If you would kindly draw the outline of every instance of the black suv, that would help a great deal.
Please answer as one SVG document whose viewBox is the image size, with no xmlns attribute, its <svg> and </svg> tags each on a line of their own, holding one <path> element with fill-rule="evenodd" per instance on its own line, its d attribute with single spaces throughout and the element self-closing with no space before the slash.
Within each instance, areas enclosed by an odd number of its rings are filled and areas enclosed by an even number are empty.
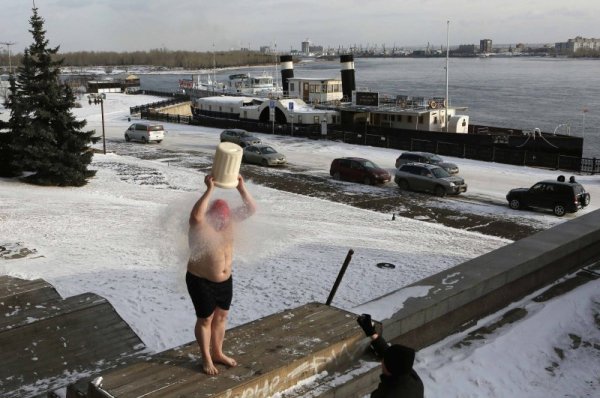
<svg viewBox="0 0 600 398">
<path fill-rule="evenodd" d="M 570 178 L 569 182 L 565 182 L 562 176 L 555 180 L 547 180 L 541 181 L 535 184 L 530 188 L 519 188 L 510 190 L 506 196 L 510 208 L 517 209 L 528 208 L 528 207 L 552 210 L 555 215 L 561 217 L 567 212 L 572 213 L 577 212 L 578 209 L 586 207 L 590 202 L 590 194 L 586 192 L 583 186 L 575 181 L 574 177 Z"/>
</svg>

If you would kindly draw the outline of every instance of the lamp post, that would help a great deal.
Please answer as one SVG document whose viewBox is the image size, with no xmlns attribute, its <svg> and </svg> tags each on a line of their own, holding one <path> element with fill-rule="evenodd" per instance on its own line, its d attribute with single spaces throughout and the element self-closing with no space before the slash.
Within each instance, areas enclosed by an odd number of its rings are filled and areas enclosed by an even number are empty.
<svg viewBox="0 0 600 398">
<path fill-rule="evenodd" d="M 584 107 L 582 110 L 582 138 L 584 138 L 585 134 L 585 116 L 589 109 Z"/>
<path fill-rule="evenodd" d="M 103 154 L 106 155 L 106 151 L 105 132 L 105 122 L 104 117 L 103 100 L 104 99 L 100 98 L 101 112 L 102 118 L 102 127 L 103 145 Z"/>
<path fill-rule="evenodd" d="M 93 103 L 96 104 L 100 103 L 101 109 L 102 130 L 103 146 L 103 154 L 106 154 L 105 130 L 104 112 L 103 103 L 103 99 L 102 97 L 94 96 Z M 90 105 L 92 103 L 92 99 L 90 98 L 89 97 L 89 101 Z"/>
<path fill-rule="evenodd" d="M 15 42 L 1 42 L 0 44 L 6 45 L 7 46 L 7 50 L 9 63 L 9 74 L 12 74 L 12 68 L 11 55 L 10 46 L 11 46 L 17 43 Z"/>
</svg>

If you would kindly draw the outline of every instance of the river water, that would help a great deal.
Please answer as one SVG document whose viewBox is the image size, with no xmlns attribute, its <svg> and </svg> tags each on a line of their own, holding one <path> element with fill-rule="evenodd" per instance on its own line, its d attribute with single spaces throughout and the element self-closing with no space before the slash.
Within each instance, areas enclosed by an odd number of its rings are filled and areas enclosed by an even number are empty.
<svg viewBox="0 0 600 398">
<path fill-rule="evenodd" d="M 518 129 L 532 129 L 537 127 L 546 132 L 556 132 L 584 137 L 584 157 L 600 157 L 600 60 L 593 60 L 529 57 L 491 57 L 487 58 L 450 58 L 448 72 L 450 106 L 464 106 L 472 124 L 481 124 Z M 446 88 L 445 58 L 357 58 L 355 62 L 355 77 L 357 89 L 369 89 L 383 94 L 427 97 L 444 97 Z M 294 76 L 301 77 L 340 78 L 340 65 L 339 61 L 315 61 L 294 64 Z M 178 87 L 178 79 L 190 78 L 190 74 L 174 74 L 140 74 L 142 89 L 166 91 L 175 91 Z M 264 71 L 280 78 L 280 71 L 273 66 L 235 69 L 216 71 L 216 80 L 225 80 L 229 74 L 243 72 L 259 74 Z"/>
</svg>

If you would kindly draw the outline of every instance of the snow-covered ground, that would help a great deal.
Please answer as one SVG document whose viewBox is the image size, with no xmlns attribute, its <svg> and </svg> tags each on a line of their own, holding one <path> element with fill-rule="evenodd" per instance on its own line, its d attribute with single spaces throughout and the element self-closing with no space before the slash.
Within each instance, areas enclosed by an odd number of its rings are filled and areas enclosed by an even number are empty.
<svg viewBox="0 0 600 398">
<path fill-rule="evenodd" d="M 107 298 L 151 350 L 160 351 L 193 341 L 194 312 L 183 282 L 187 257 L 187 220 L 191 207 L 204 190 L 204 171 L 172 165 L 167 158 L 148 160 L 108 153 L 95 155 L 92 166 L 99 173 L 83 188 L 32 187 L 13 180 L 0 179 L 0 247 L 0 273 L 28 279 L 43 278 L 55 286 L 63 297 L 91 291 Z M 248 181 L 248 186 L 259 206 L 258 213 L 237 230 L 234 264 L 234 296 L 229 325 L 233 326 L 312 301 L 324 302 L 349 248 L 356 252 L 332 304 L 349 311 L 370 300 L 509 243 L 503 239 L 406 218 L 391 220 L 390 215 L 267 188 Z M 416 368 L 424 381 L 427 397 L 497 397 L 596 396 L 600 390 L 600 328 L 594 318 L 600 317 L 600 281 L 593 282 L 553 301 L 534 304 L 523 302 L 529 312 L 525 320 L 493 332 L 484 343 L 456 349 L 453 345 L 462 335 L 454 336 L 418 352 Z M 591 206 L 580 212 L 560 219 L 546 213 L 516 212 L 507 208 L 504 197 L 510 187 L 529 186 L 541 179 L 557 177 L 555 171 L 448 158 L 457 163 L 470 188 L 463 198 L 485 199 L 441 202 L 465 212 L 493 214 L 548 227 L 597 209 L 600 197 L 600 179 L 596 176 L 576 176 L 592 194 Z M 366 157 L 391 170 L 399 151 L 322 141 L 257 134 L 287 155 L 289 163 L 307 168 L 309 173 L 327 175 L 332 158 L 345 155 Z M 159 145 L 140 146 L 140 151 L 191 151 L 188 156 L 209 159 L 217 148 L 219 129 L 165 123 L 167 138 Z M 156 97 L 109 94 L 104 104 L 106 136 L 112 145 L 124 145 L 123 133 L 128 124 L 129 106 L 156 101 Z M 102 132 L 100 107 L 83 102 L 73 113 L 88 120 L 88 128 Z M 236 190 L 217 190 L 216 196 L 239 202 Z M 339 185 L 359 196 L 362 189 L 375 189 L 351 184 Z M 34 251 L 22 258 L 7 259 L 24 247 Z M 396 264 L 396 269 L 382 269 L 374 266 L 382 261 Z M 581 336 L 587 343 L 574 347 L 571 335 Z"/>
</svg>

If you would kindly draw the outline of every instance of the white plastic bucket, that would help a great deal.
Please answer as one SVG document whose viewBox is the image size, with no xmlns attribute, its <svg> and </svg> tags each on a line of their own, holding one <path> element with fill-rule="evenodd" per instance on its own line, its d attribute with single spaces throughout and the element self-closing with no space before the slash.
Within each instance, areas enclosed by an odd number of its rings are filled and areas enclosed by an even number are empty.
<svg viewBox="0 0 600 398">
<path fill-rule="evenodd" d="M 243 154 L 243 150 L 239 145 L 228 142 L 223 142 L 218 145 L 214 158 L 211 174 L 214 178 L 214 183 L 217 187 L 229 189 L 237 187 L 238 183 L 238 177 Z"/>
</svg>

